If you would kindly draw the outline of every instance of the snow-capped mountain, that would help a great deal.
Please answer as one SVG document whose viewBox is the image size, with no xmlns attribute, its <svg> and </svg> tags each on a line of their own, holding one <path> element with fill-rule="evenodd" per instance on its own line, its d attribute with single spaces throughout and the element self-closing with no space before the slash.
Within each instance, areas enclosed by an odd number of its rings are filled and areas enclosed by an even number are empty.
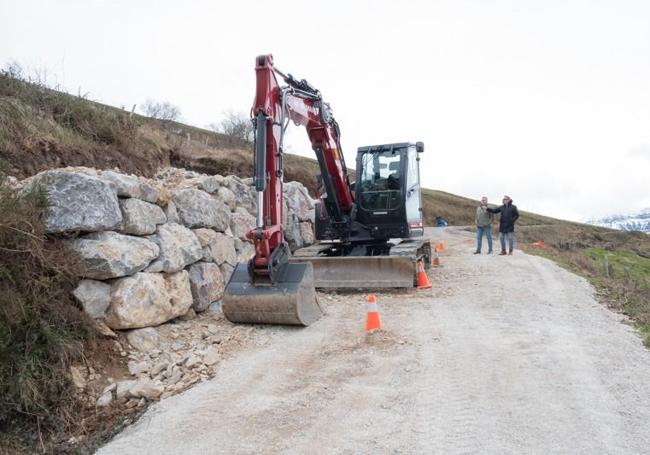
<svg viewBox="0 0 650 455">
<path fill-rule="evenodd" d="M 637 214 L 627 215 L 613 215 L 597 219 L 592 219 L 585 221 L 589 224 L 620 230 L 631 231 L 640 231 L 650 234 L 650 208 L 646 208 Z"/>
</svg>

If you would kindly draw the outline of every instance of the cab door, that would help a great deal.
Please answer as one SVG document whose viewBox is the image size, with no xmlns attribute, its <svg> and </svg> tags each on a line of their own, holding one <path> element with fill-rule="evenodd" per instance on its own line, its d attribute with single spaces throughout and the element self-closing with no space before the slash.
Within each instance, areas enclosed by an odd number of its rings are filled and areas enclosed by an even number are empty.
<svg viewBox="0 0 650 455">
<path fill-rule="evenodd" d="M 411 146 L 408 150 L 407 156 L 405 198 L 405 202 L 406 216 L 410 234 L 412 236 L 418 236 L 423 235 L 423 231 L 421 195 L 419 168 L 419 157 L 416 148 Z"/>
</svg>

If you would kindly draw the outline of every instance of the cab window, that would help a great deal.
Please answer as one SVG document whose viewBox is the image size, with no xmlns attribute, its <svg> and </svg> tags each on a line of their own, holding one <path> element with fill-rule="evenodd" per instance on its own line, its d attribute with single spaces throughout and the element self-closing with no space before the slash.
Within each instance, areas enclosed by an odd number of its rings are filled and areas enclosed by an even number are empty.
<svg viewBox="0 0 650 455">
<path fill-rule="evenodd" d="M 357 183 L 357 191 L 360 196 L 360 202 L 362 207 L 368 210 L 383 210 L 394 209 L 400 205 L 401 154 L 397 151 L 384 151 L 380 152 L 367 152 L 362 157 L 362 169 L 360 182 Z"/>
</svg>

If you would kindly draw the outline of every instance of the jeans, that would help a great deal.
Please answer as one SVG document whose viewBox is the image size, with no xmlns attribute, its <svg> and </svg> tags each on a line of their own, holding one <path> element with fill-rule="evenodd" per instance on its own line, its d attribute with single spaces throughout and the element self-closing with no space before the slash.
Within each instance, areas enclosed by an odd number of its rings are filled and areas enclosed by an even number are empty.
<svg viewBox="0 0 650 455">
<path fill-rule="evenodd" d="M 481 252 L 483 233 L 487 238 L 488 246 L 490 253 L 493 248 L 493 241 L 492 237 L 491 226 L 477 226 L 477 246 L 476 251 L 480 253 Z"/>
<path fill-rule="evenodd" d="M 509 251 L 513 251 L 514 249 L 514 232 L 502 233 L 504 232 L 499 232 L 499 238 L 501 249 L 502 251 L 506 251 L 505 244 L 505 238 L 507 235 L 508 239 L 509 247 Z"/>
</svg>

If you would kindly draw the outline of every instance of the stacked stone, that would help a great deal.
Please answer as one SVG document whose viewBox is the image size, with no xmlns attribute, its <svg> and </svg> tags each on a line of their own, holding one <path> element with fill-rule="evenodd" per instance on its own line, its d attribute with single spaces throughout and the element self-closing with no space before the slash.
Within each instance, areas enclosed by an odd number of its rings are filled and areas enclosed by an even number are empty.
<svg viewBox="0 0 650 455">
<path fill-rule="evenodd" d="M 251 179 L 242 179 L 236 176 L 208 176 L 180 169 L 166 168 L 151 180 L 112 171 L 102 171 L 86 168 L 66 168 L 46 171 L 20 183 L 23 191 L 41 186 L 47 193 L 50 201 L 45 225 L 49 234 L 65 236 L 65 243 L 79 258 L 80 283 L 73 292 L 88 314 L 94 318 L 103 320 L 108 327 L 119 330 L 155 326 L 175 318 L 206 310 L 210 305 L 221 300 L 225 286 L 237 262 L 247 262 L 254 254 L 253 246 L 244 236 L 255 225 L 256 199 Z M 313 202 L 302 184 L 291 182 L 285 185 L 287 205 L 287 239 L 293 249 L 313 243 Z"/>
</svg>

